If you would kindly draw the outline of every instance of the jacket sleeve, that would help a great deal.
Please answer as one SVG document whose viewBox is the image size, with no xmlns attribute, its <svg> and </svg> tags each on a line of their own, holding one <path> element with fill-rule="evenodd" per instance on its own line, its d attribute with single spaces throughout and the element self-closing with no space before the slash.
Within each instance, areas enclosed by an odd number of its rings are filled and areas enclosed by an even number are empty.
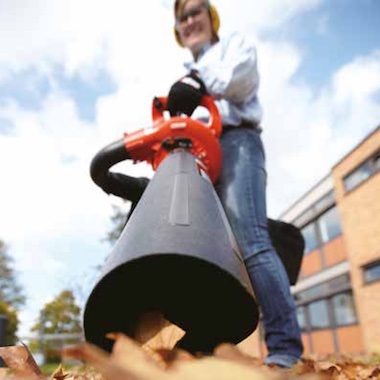
<svg viewBox="0 0 380 380">
<path fill-rule="evenodd" d="M 247 99 L 256 95 L 259 83 L 259 76 L 257 66 L 257 58 L 255 46 L 249 43 L 243 36 L 235 33 L 228 40 L 219 42 L 220 46 L 210 49 L 198 62 L 194 63 L 193 68 L 198 71 L 201 78 L 204 82 L 208 91 L 214 98 L 218 99 L 223 98 L 233 103 L 238 104 L 243 102 Z"/>
</svg>

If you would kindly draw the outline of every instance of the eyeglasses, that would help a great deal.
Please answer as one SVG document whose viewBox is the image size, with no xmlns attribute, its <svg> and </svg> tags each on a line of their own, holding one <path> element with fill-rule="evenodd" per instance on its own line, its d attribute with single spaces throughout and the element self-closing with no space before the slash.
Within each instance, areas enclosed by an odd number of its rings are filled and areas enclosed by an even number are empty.
<svg viewBox="0 0 380 380">
<path fill-rule="evenodd" d="M 204 3 L 200 3 L 202 4 L 193 7 L 188 10 L 177 17 L 177 24 L 181 24 L 182 25 L 186 23 L 189 17 L 194 18 L 196 18 L 200 16 L 203 10 L 203 9 L 207 8 L 207 5 Z"/>
</svg>

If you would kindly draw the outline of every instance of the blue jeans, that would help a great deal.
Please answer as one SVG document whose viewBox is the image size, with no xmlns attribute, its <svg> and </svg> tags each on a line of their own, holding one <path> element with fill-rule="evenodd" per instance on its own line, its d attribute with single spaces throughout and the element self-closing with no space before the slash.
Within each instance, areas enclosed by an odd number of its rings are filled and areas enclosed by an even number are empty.
<svg viewBox="0 0 380 380">
<path fill-rule="evenodd" d="M 240 128 L 227 131 L 220 139 L 223 155 L 222 171 L 215 188 L 220 198 L 241 251 L 263 318 L 266 345 L 269 353 L 265 360 L 267 364 L 275 364 L 286 367 L 291 367 L 302 355 L 303 349 L 299 326 L 297 320 L 294 300 L 290 292 L 290 284 L 284 267 L 273 247 L 268 232 L 266 209 L 266 182 L 265 155 L 259 129 L 252 129 Z"/>
</svg>

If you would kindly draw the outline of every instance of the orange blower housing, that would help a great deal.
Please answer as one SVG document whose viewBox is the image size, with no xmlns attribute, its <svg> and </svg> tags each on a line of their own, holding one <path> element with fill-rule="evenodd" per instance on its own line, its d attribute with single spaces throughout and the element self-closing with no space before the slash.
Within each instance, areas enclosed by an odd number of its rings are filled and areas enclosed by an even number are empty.
<svg viewBox="0 0 380 380">
<path fill-rule="evenodd" d="M 152 114 L 153 124 L 151 127 L 138 130 L 124 135 L 124 141 L 125 147 L 129 154 L 131 159 L 135 161 L 145 161 L 151 164 L 155 171 L 160 164 L 174 148 L 184 148 L 198 158 L 199 169 L 207 173 L 213 183 L 215 182 L 219 175 L 221 167 L 222 155 L 218 139 L 221 134 L 222 129 L 220 116 L 213 99 L 207 95 L 202 98 L 200 105 L 208 110 L 210 116 L 207 124 L 187 116 L 178 116 L 165 119 L 165 112 L 167 104 L 167 97 L 155 97 L 152 104 Z"/>
</svg>

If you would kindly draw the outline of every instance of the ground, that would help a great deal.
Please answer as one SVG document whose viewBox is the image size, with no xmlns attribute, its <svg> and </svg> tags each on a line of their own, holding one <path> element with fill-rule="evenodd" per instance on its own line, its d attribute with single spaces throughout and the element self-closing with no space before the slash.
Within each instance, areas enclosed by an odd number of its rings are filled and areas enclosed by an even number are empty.
<svg viewBox="0 0 380 380">
<path fill-rule="evenodd" d="M 287 380 L 291 379 L 312 380 L 332 379 L 339 380 L 362 380 L 366 379 L 380 380 L 380 354 L 357 356 L 344 355 L 325 357 L 320 356 L 306 357 L 292 369 L 287 369 L 265 366 L 261 359 L 253 358 L 242 353 L 234 344 L 223 344 L 217 347 L 212 355 L 206 356 L 194 356 L 184 351 L 176 349 L 153 349 L 147 345 L 139 343 L 122 334 L 112 334 L 115 341 L 113 352 L 109 354 L 92 345 L 86 343 L 66 349 L 62 354 L 62 364 L 57 366 L 52 374 L 43 373 L 34 361 L 32 356 L 26 346 L 0 347 L 0 354 L 9 368 L 3 368 L 0 372 L 0 380 L 29 380 L 33 379 L 78 380 L 101 380 L 105 379 L 120 380 L 250 380 Z M 73 358 L 81 361 L 82 365 L 65 369 L 66 360 Z"/>
</svg>

